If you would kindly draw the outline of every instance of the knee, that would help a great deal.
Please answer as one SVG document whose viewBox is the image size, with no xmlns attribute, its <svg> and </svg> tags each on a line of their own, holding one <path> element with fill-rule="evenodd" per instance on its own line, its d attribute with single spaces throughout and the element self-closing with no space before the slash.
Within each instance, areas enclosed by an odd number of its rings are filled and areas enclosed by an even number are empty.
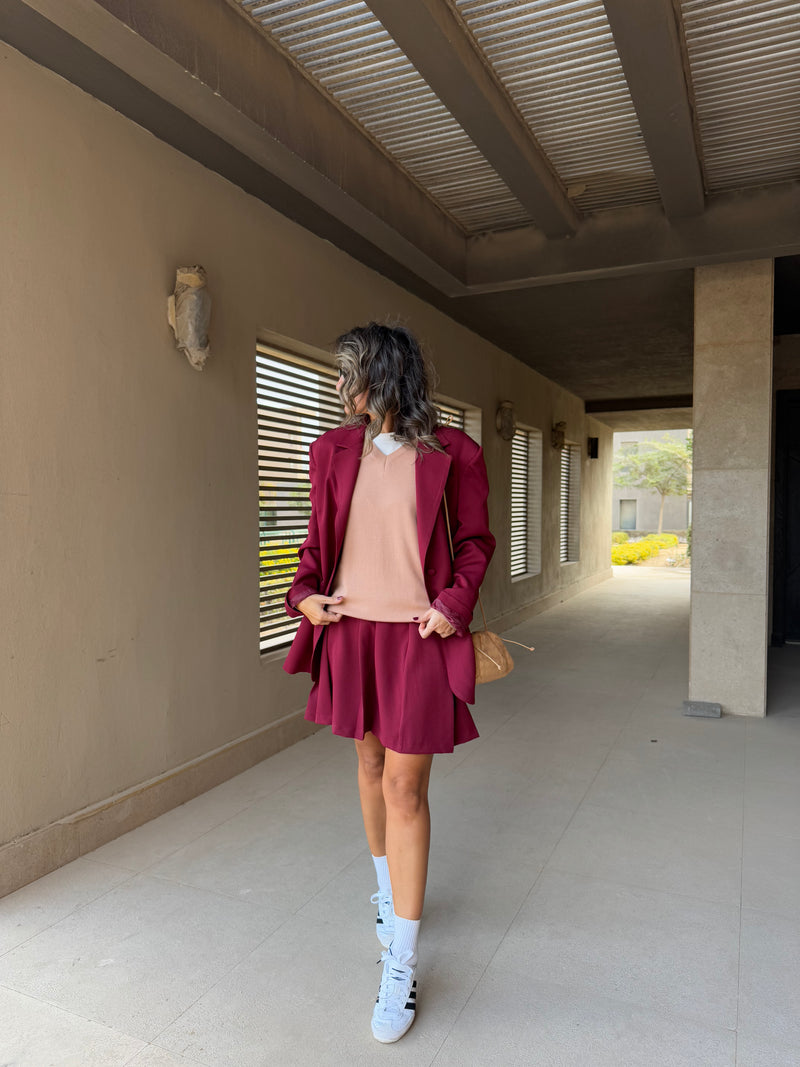
<svg viewBox="0 0 800 1067">
<path fill-rule="evenodd" d="M 386 805 L 394 812 L 401 816 L 410 818 L 416 816 L 427 803 L 427 782 L 418 776 L 399 773 L 384 777 L 383 786 Z"/>
<path fill-rule="evenodd" d="M 371 783 L 377 783 L 382 781 L 385 763 L 385 757 L 383 752 L 373 751 L 359 752 L 359 771 L 366 780 Z"/>
</svg>

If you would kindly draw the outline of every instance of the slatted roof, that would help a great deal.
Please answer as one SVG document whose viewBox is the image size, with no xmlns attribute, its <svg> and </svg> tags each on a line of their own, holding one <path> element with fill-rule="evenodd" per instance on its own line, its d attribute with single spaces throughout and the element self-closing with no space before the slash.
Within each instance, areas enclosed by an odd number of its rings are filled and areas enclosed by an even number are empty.
<svg viewBox="0 0 800 1067">
<path fill-rule="evenodd" d="M 772 258 L 791 313 L 775 320 L 778 332 L 796 332 L 796 276 L 800 253 L 800 0 L 199 0 L 175 5 L 156 0 L 92 0 L 92 4 L 53 4 L 51 0 L 5 0 L 0 5 L 0 39 L 90 93 L 172 146 L 583 397 L 617 411 L 689 410 L 691 401 L 692 270 L 699 265 Z"/>
<path fill-rule="evenodd" d="M 585 212 L 658 200 L 657 186 L 602 0 L 539 0 L 510 4 L 505 0 L 455 0 L 459 11 L 495 72 L 566 186 L 575 190 L 574 201 Z"/>
<path fill-rule="evenodd" d="M 647 90 L 635 87 L 642 74 L 615 39 L 614 0 L 440 0 L 455 17 L 533 146 L 554 176 L 565 199 L 582 215 L 657 202 L 670 176 L 654 165 L 655 130 Z M 262 30 L 389 155 L 468 234 L 538 223 L 501 176 L 502 165 L 487 152 L 430 85 L 432 71 L 415 68 L 416 48 L 401 49 L 373 10 L 387 12 L 386 5 L 355 0 L 234 0 Z M 675 13 L 682 62 L 673 63 L 676 78 L 685 82 L 686 129 L 693 140 L 698 189 L 711 193 L 800 178 L 800 2 L 789 0 L 682 0 Z M 397 19 L 417 5 L 409 0 L 397 0 Z M 643 25 L 640 44 L 646 54 L 650 29 Z"/>
<path fill-rule="evenodd" d="M 91 5 L 53 5 L 51 0 L 8 0 L 0 6 L 0 37 L 327 240 L 427 298 L 461 301 L 535 287 L 689 269 L 703 264 L 800 254 L 800 0 L 192 0 L 192 4 L 166 4 L 161 0 L 93 0 Z M 475 323 L 492 304 L 488 299 L 476 308 Z"/>
<path fill-rule="evenodd" d="M 242 5 L 262 28 L 299 63 L 303 70 L 338 102 L 441 206 L 469 232 L 530 222 L 531 218 L 365 4 L 359 0 L 309 0 L 305 2 L 242 0 Z"/>
<path fill-rule="evenodd" d="M 709 191 L 715 191 L 784 181 L 800 176 L 800 11 L 795 0 L 685 0 L 681 5 L 695 103 Z"/>
</svg>

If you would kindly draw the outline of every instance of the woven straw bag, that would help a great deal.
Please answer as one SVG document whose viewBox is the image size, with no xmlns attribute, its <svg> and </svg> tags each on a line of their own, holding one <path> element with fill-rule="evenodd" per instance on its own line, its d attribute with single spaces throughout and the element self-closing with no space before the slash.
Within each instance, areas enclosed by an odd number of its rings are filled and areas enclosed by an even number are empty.
<svg viewBox="0 0 800 1067">
<path fill-rule="evenodd" d="M 483 629 L 471 633 L 475 657 L 476 685 L 501 679 L 513 670 L 514 662 L 506 646 L 506 642 L 497 634 L 489 630 L 479 590 L 478 599 L 483 620 Z M 451 559 L 454 563 L 454 551 L 446 497 L 443 496 L 444 507 L 449 543 Z M 509 641 L 532 652 L 533 648 L 514 641 Z"/>
</svg>

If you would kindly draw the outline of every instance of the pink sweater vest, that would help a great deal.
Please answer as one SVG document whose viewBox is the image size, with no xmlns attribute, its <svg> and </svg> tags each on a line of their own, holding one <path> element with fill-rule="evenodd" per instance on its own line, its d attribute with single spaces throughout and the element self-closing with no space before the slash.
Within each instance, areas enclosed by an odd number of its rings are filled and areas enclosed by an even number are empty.
<svg viewBox="0 0 800 1067">
<path fill-rule="evenodd" d="M 425 587 L 419 551 L 416 508 L 415 448 L 405 445 L 386 456 L 376 446 L 362 459 L 351 503 L 341 557 L 334 581 L 331 595 L 345 598 L 333 609 L 349 616 L 374 621 L 411 623 L 431 606 Z"/>
</svg>

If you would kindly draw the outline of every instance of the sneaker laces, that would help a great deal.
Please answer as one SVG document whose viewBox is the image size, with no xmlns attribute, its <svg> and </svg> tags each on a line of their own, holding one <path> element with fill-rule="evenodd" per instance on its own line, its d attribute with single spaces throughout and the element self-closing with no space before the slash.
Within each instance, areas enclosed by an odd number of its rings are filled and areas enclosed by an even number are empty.
<svg viewBox="0 0 800 1067">
<path fill-rule="evenodd" d="M 382 953 L 380 961 L 384 964 L 383 972 L 379 989 L 378 1002 L 383 1012 L 394 1015 L 400 1015 L 404 1011 L 410 991 L 413 968 L 403 964 L 393 956 L 388 949 Z"/>
<path fill-rule="evenodd" d="M 393 899 L 391 895 L 387 894 L 383 894 L 379 891 L 372 895 L 370 899 L 371 903 L 377 905 L 380 918 L 386 923 L 394 918 L 393 903 Z"/>
</svg>

